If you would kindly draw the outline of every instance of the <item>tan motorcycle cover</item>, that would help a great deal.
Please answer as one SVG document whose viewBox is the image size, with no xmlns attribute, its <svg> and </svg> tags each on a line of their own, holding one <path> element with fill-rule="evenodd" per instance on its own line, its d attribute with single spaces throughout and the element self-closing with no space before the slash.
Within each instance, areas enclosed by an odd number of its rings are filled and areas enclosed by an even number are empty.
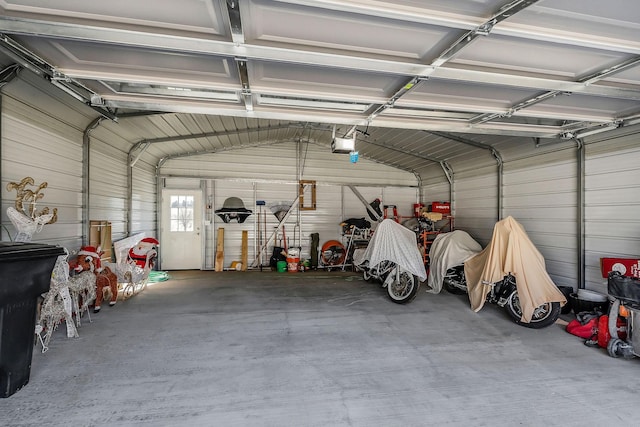
<svg viewBox="0 0 640 427">
<path fill-rule="evenodd" d="M 535 308 L 547 302 L 559 302 L 562 306 L 567 302 L 564 296 L 551 279 L 546 271 L 544 258 L 531 241 L 522 226 L 513 217 L 509 216 L 495 224 L 492 239 L 489 245 L 476 255 L 465 262 L 464 267 L 471 307 L 477 313 L 483 306 L 491 287 L 482 281 L 495 282 L 500 280 L 510 272 L 516 277 L 518 295 L 523 314 L 521 320 L 526 323 L 530 322 Z"/>
</svg>

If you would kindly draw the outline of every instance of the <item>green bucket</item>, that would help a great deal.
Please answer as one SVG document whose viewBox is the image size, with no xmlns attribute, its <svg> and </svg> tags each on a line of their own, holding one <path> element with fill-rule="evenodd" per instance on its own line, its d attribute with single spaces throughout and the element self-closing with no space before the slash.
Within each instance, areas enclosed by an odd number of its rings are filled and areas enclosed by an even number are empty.
<svg viewBox="0 0 640 427">
<path fill-rule="evenodd" d="M 278 272 L 286 272 L 287 270 L 287 262 L 285 261 L 278 261 L 276 264 L 277 273 Z"/>
</svg>

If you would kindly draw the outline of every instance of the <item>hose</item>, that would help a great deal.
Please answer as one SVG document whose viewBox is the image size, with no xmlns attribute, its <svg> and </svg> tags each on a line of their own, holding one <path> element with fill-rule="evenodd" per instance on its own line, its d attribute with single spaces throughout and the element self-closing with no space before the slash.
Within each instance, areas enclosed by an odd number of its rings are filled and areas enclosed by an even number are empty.
<svg viewBox="0 0 640 427">
<path fill-rule="evenodd" d="M 170 277 L 168 273 L 163 271 L 151 271 L 149 272 L 148 281 L 150 283 L 156 283 L 165 281 L 169 279 L 170 279 Z"/>
</svg>

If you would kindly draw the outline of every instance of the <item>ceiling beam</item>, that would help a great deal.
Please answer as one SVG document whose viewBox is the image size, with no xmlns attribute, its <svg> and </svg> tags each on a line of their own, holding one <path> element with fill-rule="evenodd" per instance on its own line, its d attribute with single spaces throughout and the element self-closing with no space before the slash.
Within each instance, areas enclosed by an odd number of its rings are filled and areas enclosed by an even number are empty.
<svg viewBox="0 0 640 427">
<path fill-rule="evenodd" d="M 238 0 L 226 0 L 226 5 L 230 26 L 231 33 L 232 37 L 232 41 L 237 44 L 241 44 L 245 43 L 244 31 L 243 30 L 240 11 L 239 2 Z"/>
<path fill-rule="evenodd" d="M 553 90 L 577 92 L 589 95 L 619 97 L 631 99 L 640 99 L 640 89 L 625 89 L 601 84 L 594 86 L 554 79 L 522 76 L 504 73 L 441 67 L 436 68 L 413 61 L 384 59 L 286 48 L 252 45 L 199 38 L 192 38 L 91 26 L 63 23 L 54 23 L 29 19 L 4 17 L 0 16 L 0 28 L 3 33 L 99 43 L 175 52 L 232 57 L 242 57 L 248 60 L 255 60 L 283 62 L 319 67 L 336 68 L 404 76 L 430 76 L 441 79 L 521 87 L 537 90 Z M 86 70 L 68 71 L 66 74 L 73 78 L 103 79 L 103 77 Z"/>
<path fill-rule="evenodd" d="M 210 102 L 173 100 L 171 104 L 166 104 L 154 99 L 128 99 L 105 99 L 105 103 L 111 108 L 162 111 L 180 113 L 219 115 L 260 119 L 283 120 L 301 122 L 316 122 L 338 124 L 352 126 L 393 128 L 443 131 L 459 133 L 471 133 L 505 135 L 547 138 L 554 138 L 566 131 L 564 127 L 514 123 L 494 122 L 471 125 L 465 121 L 439 118 L 412 118 L 387 116 L 383 115 L 379 116 L 370 123 L 366 123 L 365 119 L 358 115 L 342 112 L 338 114 L 334 112 L 280 108 L 261 109 L 248 112 L 243 108 L 234 108 L 228 105 L 218 105 Z"/>
</svg>

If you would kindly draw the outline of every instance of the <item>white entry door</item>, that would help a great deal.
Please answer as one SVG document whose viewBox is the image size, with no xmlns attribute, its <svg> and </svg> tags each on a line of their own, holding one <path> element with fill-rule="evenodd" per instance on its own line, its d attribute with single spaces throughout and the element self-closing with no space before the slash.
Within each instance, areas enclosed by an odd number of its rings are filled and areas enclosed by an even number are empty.
<svg viewBox="0 0 640 427">
<path fill-rule="evenodd" d="M 167 189 L 162 191 L 162 208 L 161 266 L 162 270 L 175 270 L 202 269 L 202 247 L 203 243 L 202 236 L 202 190 L 185 190 Z"/>
</svg>

